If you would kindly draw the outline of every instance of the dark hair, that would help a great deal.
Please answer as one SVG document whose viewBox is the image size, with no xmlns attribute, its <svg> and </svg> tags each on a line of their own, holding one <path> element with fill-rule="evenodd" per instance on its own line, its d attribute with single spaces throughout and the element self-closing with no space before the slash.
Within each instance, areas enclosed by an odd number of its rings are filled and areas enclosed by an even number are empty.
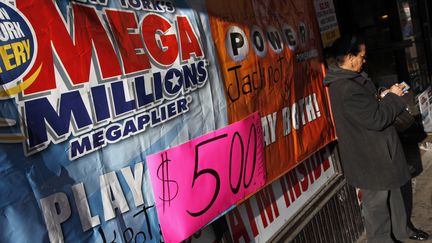
<svg viewBox="0 0 432 243">
<path fill-rule="evenodd" d="M 333 56 L 338 64 L 342 64 L 346 55 L 351 54 L 355 56 L 359 54 L 360 52 L 360 45 L 365 44 L 364 40 L 354 35 L 345 35 L 335 40 L 332 46 L 332 50 Z"/>
</svg>

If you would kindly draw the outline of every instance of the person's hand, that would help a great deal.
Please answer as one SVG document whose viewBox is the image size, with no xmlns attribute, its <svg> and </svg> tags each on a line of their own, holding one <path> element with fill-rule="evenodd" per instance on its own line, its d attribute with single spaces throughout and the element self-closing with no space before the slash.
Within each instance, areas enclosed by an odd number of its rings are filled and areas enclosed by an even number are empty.
<svg viewBox="0 0 432 243">
<path fill-rule="evenodd" d="M 381 99 L 385 97 L 385 95 L 387 95 L 389 93 L 390 89 L 387 89 L 385 90 L 380 93 L 380 97 Z"/>
<path fill-rule="evenodd" d="M 393 93 L 399 96 L 403 96 L 405 93 L 403 91 L 404 86 L 397 83 L 393 85 L 392 85 L 389 90 L 389 92 Z"/>
</svg>

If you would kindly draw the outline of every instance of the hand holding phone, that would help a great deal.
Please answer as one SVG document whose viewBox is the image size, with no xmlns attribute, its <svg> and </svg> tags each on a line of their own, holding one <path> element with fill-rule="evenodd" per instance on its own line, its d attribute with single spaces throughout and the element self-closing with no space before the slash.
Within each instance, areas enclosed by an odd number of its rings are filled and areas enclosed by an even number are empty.
<svg viewBox="0 0 432 243">
<path fill-rule="evenodd" d="M 405 93 L 407 93 L 410 88 L 410 86 L 404 81 L 403 81 L 398 85 L 402 85 L 403 87 L 402 91 Z"/>
</svg>

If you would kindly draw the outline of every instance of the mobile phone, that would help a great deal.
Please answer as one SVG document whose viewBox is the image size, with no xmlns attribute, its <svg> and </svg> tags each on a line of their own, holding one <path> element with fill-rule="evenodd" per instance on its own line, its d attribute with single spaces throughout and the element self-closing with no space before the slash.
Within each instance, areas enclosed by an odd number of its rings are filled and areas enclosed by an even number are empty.
<svg viewBox="0 0 432 243">
<path fill-rule="evenodd" d="M 405 81 L 403 81 L 399 84 L 402 85 L 403 85 L 403 91 L 404 93 L 409 92 L 407 91 L 411 88 L 410 87 Z"/>
</svg>

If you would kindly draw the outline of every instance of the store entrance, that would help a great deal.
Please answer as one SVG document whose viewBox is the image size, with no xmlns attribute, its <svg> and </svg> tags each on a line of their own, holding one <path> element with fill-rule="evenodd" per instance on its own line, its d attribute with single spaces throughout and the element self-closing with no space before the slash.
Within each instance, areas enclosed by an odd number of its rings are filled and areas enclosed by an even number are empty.
<svg viewBox="0 0 432 243">
<path fill-rule="evenodd" d="M 365 70 L 376 84 L 378 86 L 389 86 L 395 83 L 405 81 L 410 85 L 414 94 L 421 92 L 429 85 L 428 64 L 421 24 L 417 9 L 419 7 L 413 1 L 407 0 L 334 0 L 335 7 L 341 34 L 355 34 L 361 36 L 365 39 L 367 47 L 367 61 L 365 66 Z"/>
</svg>

